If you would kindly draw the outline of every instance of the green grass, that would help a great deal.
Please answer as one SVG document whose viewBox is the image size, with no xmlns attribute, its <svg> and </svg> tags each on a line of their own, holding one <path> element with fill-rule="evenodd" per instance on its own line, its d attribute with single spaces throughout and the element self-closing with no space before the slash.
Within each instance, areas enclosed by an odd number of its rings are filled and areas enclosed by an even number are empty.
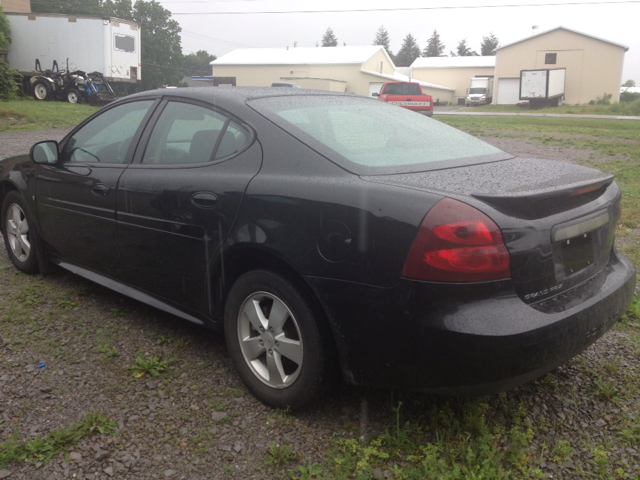
<svg viewBox="0 0 640 480">
<path fill-rule="evenodd" d="M 57 127 L 74 126 L 99 109 L 85 104 L 72 104 L 55 101 L 44 102 L 28 99 L 4 102 L 0 100 L 0 132 L 32 131 Z"/>
<path fill-rule="evenodd" d="M 531 109 L 527 107 L 520 107 L 516 105 L 489 105 L 470 108 L 469 111 L 480 112 L 532 113 L 571 114 L 594 115 L 634 116 L 640 116 L 640 99 L 633 102 L 625 102 L 615 103 L 608 105 L 564 105 L 557 107 L 550 107 L 539 109 Z"/>
<path fill-rule="evenodd" d="M 86 413 L 85 418 L 80 422 L 63 429 L 55 430 L 43 437 L 37 437 L 31 440 L 20 441 L 17 431 L 0 445 L 0 466 L 5 467 L 14 462 L 25 461 L 40 461 L 47 463 L 53 457 L 77 444 L 82 437 L 96 433 L 105 434 L 113 434 L 118 425 L 96 410 Z"/>
</svg>

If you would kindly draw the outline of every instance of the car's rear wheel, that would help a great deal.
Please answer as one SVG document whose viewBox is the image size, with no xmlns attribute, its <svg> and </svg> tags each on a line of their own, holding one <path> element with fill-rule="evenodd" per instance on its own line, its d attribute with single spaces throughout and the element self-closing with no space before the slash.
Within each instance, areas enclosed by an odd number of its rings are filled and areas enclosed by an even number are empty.
<svg viewBox="0 0 640 480">
<path fill-rule="evenodd" d="M 229 294 L 225 310 L 225 336 L 231 357 L 242 379 L 255 396 L 265 403 L 278 408 L 299 408 L 313 400 L 324 385 L 328 368 L 326 331 L 324 325 L 301 290 L 287 278 L 269 271 L 257 270 L 245 274 L 236 281 Z"/>
<path fill-rule="evenodd" d="M 2 231 L 4 238 L 8 255 L 13 264 L 20 270 L 26 273 L 37 273 L 39 269 L 38 267 L 36 247 L 36 234 L 33 228 L 33 223 L 29 214 L 25 203 L 20 194 L 14 191 L 9 191 L 5 197 L 2 207 Z"/>
</svg>

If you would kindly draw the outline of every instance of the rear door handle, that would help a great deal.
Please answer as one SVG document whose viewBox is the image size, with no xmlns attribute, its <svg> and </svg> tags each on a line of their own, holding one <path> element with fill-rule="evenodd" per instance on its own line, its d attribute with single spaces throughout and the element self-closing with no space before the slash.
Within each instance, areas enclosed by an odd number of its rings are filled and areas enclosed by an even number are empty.
<svg viewBox="0 0 640 480">
<path fill-rule="evenodd" d="M 111 188 L 104 184 L 99 183 L 101 184 L 97 184 L 92 187 L 92 193 L 97 196 L 107 196 Z"/>
<path fill-rule="evenodd" d="M 214 193 L 208 192 L 199 192 L 192 195 L 191 199 L 191 203 L 195 206 L 199 208 L 212 208 L 216 205 L 218 198 Z"/>
</svg>

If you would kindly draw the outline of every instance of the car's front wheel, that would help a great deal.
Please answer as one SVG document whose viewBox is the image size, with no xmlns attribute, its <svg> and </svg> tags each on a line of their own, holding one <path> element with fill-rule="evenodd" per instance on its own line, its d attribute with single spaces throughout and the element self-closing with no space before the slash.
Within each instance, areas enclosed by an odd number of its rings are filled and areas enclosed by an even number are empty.
<svg viewBox="0 0 640 480">
<path fill-rule="evenodd" d="M 299 408 L 311 401 L 324 386 L 328 369 L 327 333 L 323 323 L 303 292 L 287 278 L 269 271 L 257 270 L 242 275 L 234 284 L 228 296 L 225 311 L 225 336 L 231 357 L 242 379 L 255 396 L 265 403 L 277 408 Z"/>
<path fill-rule="evenodd" d="M 2 231 L 4 238 L 8 255 L 13 264 L 20 270 L 26 273 L 37 273 L 39 269 L 38 266 L 36 248 L 36 235 L 32 221 L 25 203 L 19 192 L 11 191 L 6 195 L 2 205 Z"/>
</svg>

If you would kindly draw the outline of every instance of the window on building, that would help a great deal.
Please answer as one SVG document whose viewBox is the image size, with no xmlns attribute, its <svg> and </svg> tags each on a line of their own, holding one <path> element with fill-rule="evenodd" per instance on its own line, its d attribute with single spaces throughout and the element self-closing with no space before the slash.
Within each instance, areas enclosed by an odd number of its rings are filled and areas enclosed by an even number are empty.
<svg viewBox="0 0 640 480">
<path fill-rule="evenodd" d="M 546 53 L 545 58 L 545 64 L 556 64 L 557 58 L 557 53 Z"/>
</svg>

